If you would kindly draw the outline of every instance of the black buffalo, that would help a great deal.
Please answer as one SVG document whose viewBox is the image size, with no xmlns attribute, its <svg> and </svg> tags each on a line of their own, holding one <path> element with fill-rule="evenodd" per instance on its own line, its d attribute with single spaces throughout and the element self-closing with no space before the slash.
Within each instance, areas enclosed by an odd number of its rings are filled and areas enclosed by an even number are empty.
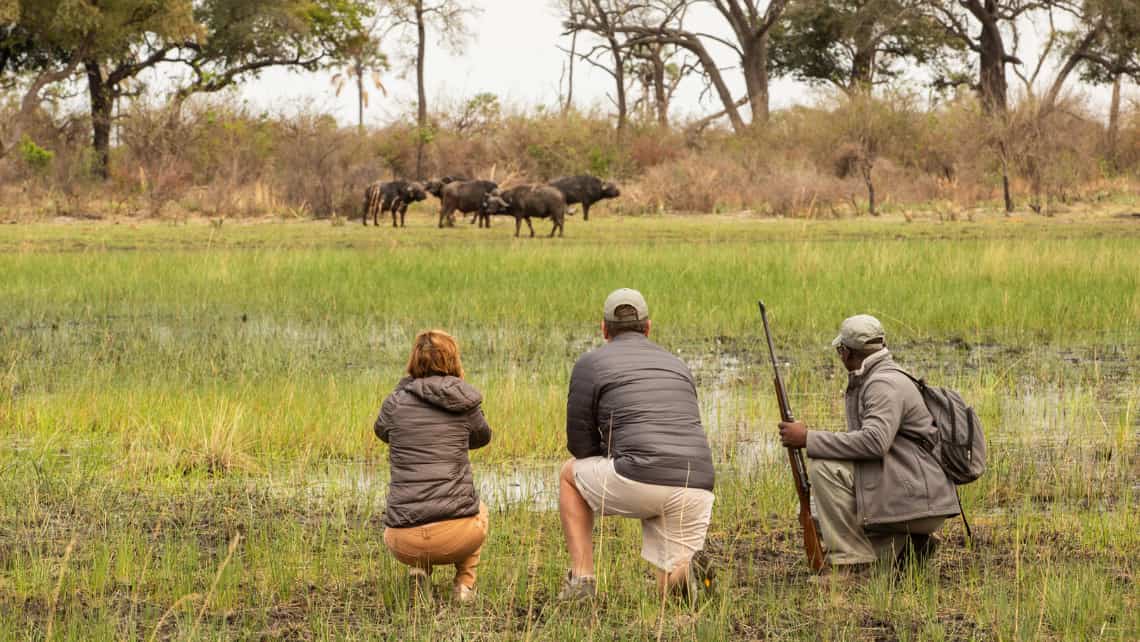
<svg viewBox="0 0 1140 642">
<path fill-rule="evenodd" d="M 600 200 L 619 197 L 621 192 L 613 182 L 605 182 L 595 177 L 588 175 L 575 176 L 560 178 L 549 183 L 563 194 L 567 205 L 581 203 L 583 208 L 583 220 L 587 220 L 590 206 Z"/>
<path fill-rule="evenodd" d="M 425 185 L 426 191 L 437 198 L 443 198 L 441 197 L 443 187 L 450 183 L 470 180 L 466 177 L 462 176 L 454 176 L 450 175 L 437 179 L 429 180 Z"/>
<path fill-rule="evenodd" d="M 526 221 L 532 237 L 536 236 L 530 218 L 551 218 L 553 225 L 550 236 L 554 236 L 556 231 L 561 238 L 563 234 L 567 205 L 562 193 L 549 185 L 536 184 L 519 186 L 502 192 L 496 196 L 489 198 L 485 208 L 489 214 L 507 214 L 515 217 L 516 226 L 515 237 L 519 236 L 522 221 Z"/>
<path fill-rule="evenodd" d="M 407 208 L 411 203 L 426 200 L 426 192 L 424 186 L 420 183 L 401 180 L 386 182 L 376 182 L 366 187 L 363 209 L 362 223 L 367 226 L 368 216 L 372 216 L 374 225 L 378 225 L 378 216 L 390 211 L 392 215 L 393 228 L 397 226 L 397 215 L 399 215 L 399 226 L 404 227 Z"/>
<path fill-rule="evenodd" d="M 439 220 L 439 227 L 449 226 L 454 226 L 454 212 L 469 213 L 479 213 L 484 210 L 488 195 L 497 192 L 499 186 L 494 181 L 474 180 L 472 181 L 457 181 L 448 183 L 442 186 L 440 199 L 441 205 Z"/>
</svg>

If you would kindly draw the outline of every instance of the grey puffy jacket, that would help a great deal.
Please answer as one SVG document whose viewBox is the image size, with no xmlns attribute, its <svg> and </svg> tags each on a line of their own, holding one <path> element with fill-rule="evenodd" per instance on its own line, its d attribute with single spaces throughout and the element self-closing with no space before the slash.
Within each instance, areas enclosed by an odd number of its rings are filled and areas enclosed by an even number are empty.
<svg viewBox="0 0 1140 642">
<path fill-rule="evenodd" d="M 480 502 L 474 486 L 468 451 L 487 445 L 491 438 L 491 431 L 481 409 L 482 396 L 478 390 L 461 379 L 449 376 L 433 376 L 417 379 L 406 376 L 384 401 L 374 428 L 376 435 L 390 445 L 389 456 L 391 478 L 384 521 L 385 527 L 402 528 L 475 515 L 479 512 Z"/>
<path fill-rule="evenodd" d="M 605 345 L 580 357 L 572 371 L 567 406 L 567 442 L 570 453 L 577 458 L 602 455 L 613 457 L 615 470 L 626 478 L 648 484 L 714 490 L 714 471 L 710 448 L 702 425 L 695 386 L 690 370 L 681 360 L 639 333 L 628 332 L 619 335 Z"/>
</svg>

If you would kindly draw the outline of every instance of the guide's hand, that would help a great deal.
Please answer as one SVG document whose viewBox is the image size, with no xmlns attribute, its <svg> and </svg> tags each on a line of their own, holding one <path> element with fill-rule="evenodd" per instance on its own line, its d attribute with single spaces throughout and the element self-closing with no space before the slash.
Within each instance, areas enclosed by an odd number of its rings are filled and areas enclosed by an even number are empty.
<svg viewBox="0 0 1140 642">
<path fill-rule="evenodd" d="M 808 429 L 805 423 L 798 422 L 779 422 L 779 428 L 780 436 L 783 446 L 791 448 L 802 448 L 806 447 L 807 435 Z"/>
</svg>

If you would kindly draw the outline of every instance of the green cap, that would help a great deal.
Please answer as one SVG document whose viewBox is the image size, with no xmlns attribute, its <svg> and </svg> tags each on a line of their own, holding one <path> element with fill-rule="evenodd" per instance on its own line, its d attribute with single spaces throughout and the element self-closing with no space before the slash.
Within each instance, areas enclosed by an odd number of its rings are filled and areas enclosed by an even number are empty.
<svg viewBox="0 0 1140 642">
<path fill-rule="evenodd" d="M 832 342 L 833 348 L 842 345 L 851 349 L 862 350 L 876 344 L 880 347 L 885 346 L 885 333 L 879 320 L 870 315 L 860 314 L 846 319 L 842 322 L 839 333 Z"/>
<path fill-rule="evenodd" d="M 649 318 L 648 306 L 643 296 L 639 291 L 627 288 L 621 288 L 610 293 L 604 304 L 604 320 L 609 321 L 619 321 L 616 312 L 619 307 L 627 305 L 632 307 L 636 312 L 636 320 L 645 320 Z"/>
</svg>

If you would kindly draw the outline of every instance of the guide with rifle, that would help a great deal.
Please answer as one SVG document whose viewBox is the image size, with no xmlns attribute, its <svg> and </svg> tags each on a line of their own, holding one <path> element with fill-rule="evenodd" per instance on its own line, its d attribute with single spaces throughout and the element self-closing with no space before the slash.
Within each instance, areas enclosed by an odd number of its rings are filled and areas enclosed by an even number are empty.
<svg viewBox="0 0 1140 642">
<path fill-rule="evenodd" d="M 963 445 L 964 437 L 955 437 L 949 426 L 937 425 L 925 395 L 928 391 L 893 361 L 881 322 L 866 314 L 845 319 L 832 345 L 848 373 L 848 384 L 844 395 L 847 432 L 812 430 L 792 417 L 777 369 L 777 394 L 781 405 L 780 439 L 789 452 L 801 499 L 801 517 L 809 563 L 815 571 L 825 568 L 812 540 L 815 523 L 808 514 L 805 489 L 810 489 L 816 510 L 819 534 L 830 570 L 851 575 L 864 573 L 876 560 L 903 562 L 912 553 L 921 560 L 930 557 L 939 542 L 935 535 L 947 518 L 961 513 L 954 482 L 979 475 L 984 468 L 984 444 L 980 427 L 972 410 L 965 408 L 970 430 L 968 444 Z M 944 468 L 944 460 L 960 463 L 963 452 L 972 465 L 966 465 L 967 474 L 953 479 Z M 777 366 L 765 309 L 761 306 L 772 362 Z M 801 454 L 805 449 L 811 464 L 804 467 Z M 806 485 L 800 481 L 806 469 Z"/>
</svg>

